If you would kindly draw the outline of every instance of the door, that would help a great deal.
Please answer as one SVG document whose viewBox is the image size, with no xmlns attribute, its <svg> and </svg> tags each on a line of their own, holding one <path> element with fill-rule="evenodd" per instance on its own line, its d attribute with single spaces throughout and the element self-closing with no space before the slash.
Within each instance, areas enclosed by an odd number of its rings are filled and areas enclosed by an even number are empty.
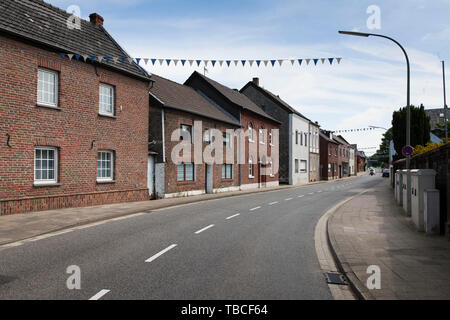
<svg viewBox="0 0 450 320">
<path fill-rule="evenodd" d="M 147 184 L 149 191 L 150 198 L 154 196 L 154 188 L 155 164 L 155 160 L 154 156 L 149 155 L 148 158 L 148 180 Z"/>
<path fill-rule="evenodd" d="M 212 194 L 213 192 L 213 165 L 211 164 L 205 164 L 205 192 L 208 194 Z"/>
</svg>

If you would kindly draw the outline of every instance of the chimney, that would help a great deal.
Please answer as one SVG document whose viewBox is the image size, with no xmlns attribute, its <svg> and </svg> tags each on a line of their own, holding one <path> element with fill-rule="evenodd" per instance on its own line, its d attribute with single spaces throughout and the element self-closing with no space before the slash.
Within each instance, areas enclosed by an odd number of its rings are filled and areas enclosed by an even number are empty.
<svg viewBox="0 0 450 320">
<path fill-rule="evenodd" d="M 103 26 L 104 19 L 103 18 L 103 17 L 96 13 L 89 14 L 90 22 L 98 26 Z"/>
<path fill-rule="evenodd" d="M 259 86 L 259 79 L 260 78 L 256 77 L 254 78 L 253 79 L 253 83 L 257 86 Z"/>
</svg>

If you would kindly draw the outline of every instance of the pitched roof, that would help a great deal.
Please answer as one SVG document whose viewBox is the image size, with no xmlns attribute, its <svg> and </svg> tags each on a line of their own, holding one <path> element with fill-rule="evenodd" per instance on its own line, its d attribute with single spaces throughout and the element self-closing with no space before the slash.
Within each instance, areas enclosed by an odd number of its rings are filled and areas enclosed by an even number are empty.
<svg viewBox="0 0 450 320">
<path fill-rule="evenodd" d="M 338 144 L 338 142 L 331 138 L 321 130 L 319 133 L 320 137 L 321 137 L 329 142 L 336 144 Z"/>
<path fill-rule="evenodd" d="M 0 0 L 0 32 L 10 34 L 61 52 L 81 54 L 92 56 L 129 57 L 128 55 L 117 43 L 102 26 L 98 26 L 80 18 L 81 26 L 81 30 L 67 28 L 67 20 L 72 15 L 41 0 Z M 149 74 L 142 68 L 136 64 L 124 63 L 120 62 L 115 64 L 111 59 L 109 63 L 103 62 L 102 64 L 114 69 L 145 80 L 149 80 Z"/>
<path fill-rule="evenodd" d="M 155 81 L 152 88 L 150 89 L 150 93 L 166 107 L 191 113 L 213 119 L 238 126 L 240 126 L 239 121 L 224 111 L 221 110 L 192 88 L 188 86 L 177 83 L 154 74 L 152 74 L 152 79 Z"/>
<path fill-rule="evenodd" d="M 270 116 L 266 113 L 258 106 L 246 96 L 238 91 L 227 87 L 201 74 L 195 71 L 185 83 L 186 85 L 193 76 L 198 76 L 203 79 L 207 82 L 214 88 L 223 96 L 231 102 L 239 106 L 244 109 L 248 110 L 263 117 L 271 120 L 277 123 L 281 123 L 279 121 Z"/>
<path fill-rule="evenodd" d="M 281 106 L 285 108 L 288 112 L 293 113 L 303 118 L 308 121 L 312 122 L 312 121 L 303 115 L 279 97 L 279 96 L 274 94 L 268 90 L 259 86 L 252 81 L 250 81 L 239 91 L 242 92 L 250 85 L 254 87 L 261 92 L 266 95 L 276 103 Z"/>
</svg>

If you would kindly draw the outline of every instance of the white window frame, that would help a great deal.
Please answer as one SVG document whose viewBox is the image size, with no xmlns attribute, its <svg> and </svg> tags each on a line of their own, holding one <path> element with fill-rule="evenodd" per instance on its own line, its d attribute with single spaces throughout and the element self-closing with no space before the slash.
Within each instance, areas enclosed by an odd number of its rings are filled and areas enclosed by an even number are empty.
<svg viewBox="0 0 450 320">
<path fill-rule="evenodd" d="M 41 146 L 37 146 L 34 150 L 34 184 L 37 185 L 48 185 L 57 184 L 58 182 L 58 159 L 59 157 L 58 152 L 58 148 L 54 147 Z M 46 151 L 50 151 L 50 150 L 54 152 L 54 160 L 53 158 L 54 165 L 53 167 L 54 175 L 53 179 L 36 179 L 36 150 Z M 40 161 L 42 161 L 42 157 L 41 159 L 40 157 Z M 42 167 L 42 162 L 41 163 L 41 169 Z"/>
<path fill-rule="evenodd" d="M 40 106 L 58 108 L 59 95 L 59 72 L 57 71 L 39 67 L 38 69 L 37 90 L 37 105 Z M 54 90 L 53 94 L 55 99 L 54 98 L 54 102 L 42 101 L 39 100 L 39 74 L 41 73 L 54 75 L 55 82 L 54 83 Z"/>
<path fill-rule="evenodd" d="M 262 126 L 259 130 L 259 140 L 260 144 L 265 144 L 265 140 L 264 129 Z"/>
<path fill-rule="evenodd" d="M 204 140 L 205 144 L 210 144 L 211 142 L 211 131 L 210 129 L 206 129 L 204 133 Z"/>
<path fill-rule="evenodd" d="M 270 158 L 269 165 L 270 165 L 269 169 L 270 177 L 274 177 L 273 162 L 272 158 L 271 160 Z"/>
<path fill-rule="evenodd" d="M 102 115 L 106 116 L 110 116 L 114 117 L 115 107 L 115 87 L 111 85 L 104 83 L 100 83 L 99 86 L 99 114 Z M 111 100 L 112 98 L 111 112 L 104 110 L 103 106 L 101 102 L 102 91 L 101 88 L 105 88 L 112 89 L 112 95 Z"/>
<path fill-rule="evenodd" d="M 253 179 L 254 178 L 253 171 L 253 158 L 254 157 L 250 156 L 249 161 L 249 178 Z"/>
<path fill-rule="evenodd" d="M 196 180 L 196 170 L 195 163 L 189 162 L 183 162 L 177 164 L 177 181 L 178 183 L 189 182 L 195 182 Z M 192 180 L 187 180 L 186 178 L 187 174 L 186 174 L 187 172 L 186 167 L 187 169 L 187 165 L 192 165 Z M 179 166 L 183 166 L 183 179 L 181 180 L 178 179 L 178 168 Z"/>
<path fill-rule="evenodd" d="M 307 171 L 307 160 L 300 160 L 299 162 L 300 166 L 299 171 L 301 173 L 306 173 Z M 303 165 L 304 163 L 304 167 L 303 169 Z"/>
<path fill-rule="evenodd" d="M 228 164 L 224 163 L 223 165 L 222 163 L 222 173 L 221 175 L 222 179 L 233 179 L 233 164 Z M 227 168 L 230 167 L 231 167 L 231 171 L 230 172 L 231 176 L 229 178 L 227 175 Z M 224 169 L 225 171 L 225 177 L 224 174 Z"/>
<path fill-rule="evenodd" d="M 248 124 L 249 138 L 249 142 L 253 142 L 252 143 L 254 142 L 254 137 L 253 126 L 251 122 Z"/>
<path fill-rule="evenodd" d="M 97 155 L 97 181 L 100 182 L 109 182 L 114 181 L 114 152 L 110 150 L 98 150 Z M 110 154 L 111 168 L 111 176 L 109 177 L 99 177 L 98 172 L 98 165 L 99 157 L 100 153 L 105 153 Z"/>
</svg>

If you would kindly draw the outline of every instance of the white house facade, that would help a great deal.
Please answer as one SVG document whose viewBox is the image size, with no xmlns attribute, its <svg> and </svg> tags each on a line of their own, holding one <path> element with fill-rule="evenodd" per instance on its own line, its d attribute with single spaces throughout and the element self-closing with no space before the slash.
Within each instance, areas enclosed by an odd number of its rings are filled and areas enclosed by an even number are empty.
<svg viewBox="0 0 450 320">
<path fill-rule="evenodd" d="M 290 134 L 289 149 L 289 157 L 290 161 L 289 170 L 289 185 L 307 184 L 309 181 L 309 120 L 294 113 L 289 114 L 289 130 Z"/>
</svg>

